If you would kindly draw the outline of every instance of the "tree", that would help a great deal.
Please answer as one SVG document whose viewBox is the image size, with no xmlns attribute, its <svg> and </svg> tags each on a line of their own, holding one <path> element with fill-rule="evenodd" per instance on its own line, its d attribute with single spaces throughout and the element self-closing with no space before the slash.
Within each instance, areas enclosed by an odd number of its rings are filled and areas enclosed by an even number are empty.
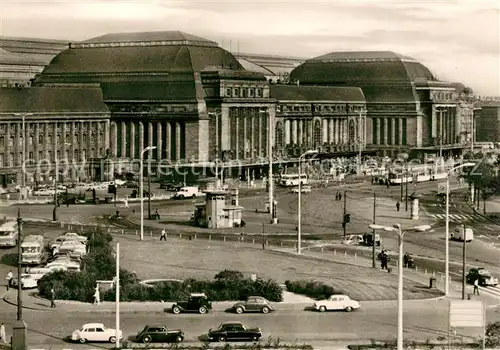
<svg viewBox="0 0 500 350">
<path fill-rule="evenodd" d="M 472 168 L 466 178 L 469 183 L 474 185 L 475 188 L 479 189 L 485 193 L 496 192 L 499 183 L 496 169 L 491 165 L 485 162 L 481 162 L 479 165 L 472 167 Z"/>
</svg>

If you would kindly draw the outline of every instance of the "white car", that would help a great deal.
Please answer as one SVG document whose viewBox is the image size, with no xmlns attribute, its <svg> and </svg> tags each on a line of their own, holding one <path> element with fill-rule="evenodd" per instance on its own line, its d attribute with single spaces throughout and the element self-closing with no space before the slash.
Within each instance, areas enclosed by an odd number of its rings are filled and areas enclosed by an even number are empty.
<svg viewBox="0 0 500 350">
<path fill-rule="evenodd" d="M 343 310 L 347 312 L 350 312 L 356 309 L 360 308 L 360 303 L 356 301 L 345 295 L 337 294 L 336 295 L 332 295 L 326 300 L 316 301 L 313 306 L 315 310 L 322 312 L 333 310 Z"/>
<path fill-rule="evenodd" d="M 310 193 L 312 190 L 311 186 L 301 186 L 301 193 Z M 298 193 L 299 191 L 299 187 L 297 187 L 299 186 L 295 187 L 291 190 L 293 194 L 294 193 Z"/>
<path fill-rule="evenodd" d="M 40 190 L 33 191 L 33 195 L 36 196 L 54 196 L 55 194 L 55 190 L 51 189 L 38 189 Z"/>
<path fill-rule="evenodd" d="M 37 284 L 38 280 L 33 275 L 27 274 L 21 274 L 21 289 L 30 289 L 37 288 Z M 16 276 L 15 278 L 13 278 L 11 283 L 13 287 L 17 287 L 18 285 L 18 280 Z"/>
<path fill-rule="evenodd" d="M 116 333 L 115 329 L 110 328 L 106 328 L 102 323 L 89 323 L 84 325 L 79 329 L 74 331 L 71 336 L 71 340 L 75 342 L 85 343 L 88 342 L 107 342 L 114 343 L 116 340 Z M 119 340 L 123 339 L 123 335 L 121 330 L 118 330 Z"/>
<path fill-rule="evenodd" d="M 341 243 L 345 245 L 358 245 L 363 243 L 363 236 L 361 235 L 350 235 L 343 239 Z"/>
<path fill-rule="evenodd" d="M 78 242 L 81 244 L 86 244 L 86 243 L 88 239 L 87 237 L 78 235 L 77 233 L 73 233 L 69 232 L 56 238 L 55 240 L 51 242 L 50 247 L 51 251 L 52 250 L 57 247 L 66 242 L 75 241 L 73 242 Z"/>
</svg>

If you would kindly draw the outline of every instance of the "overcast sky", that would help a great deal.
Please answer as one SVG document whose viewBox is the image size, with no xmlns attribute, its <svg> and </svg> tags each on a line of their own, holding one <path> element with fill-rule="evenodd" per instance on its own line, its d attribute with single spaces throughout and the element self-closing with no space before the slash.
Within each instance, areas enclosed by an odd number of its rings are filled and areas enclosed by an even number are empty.
<svg viewBox="0 0 500 350">
<path fill-rule="evenodd" d="M 475 93 L 487 95 L 500 95 L 500 54 L 499 1 L 466 0 L 462 1 L 412 1 L 355 1 L 277 1 L 253 0 L 213 1 L 207 0 L 191 1 L 149 0 L 139 1 L 117 0 L 67 0 L 61 1 L 37 0 L 0 0 L 0 35 L 62 39 L 73 41 L 82 40 L 112 32 L 179 30 L 204 37 L 220 43 L 236 52 L 239 44 L 239 52 L 278 54 L 305 57 L 314 57 L 333 51 L 390 50 L 411 56 L 426 64 L 441 80 L 460 81 L 472 87 Z"/>
</svg>

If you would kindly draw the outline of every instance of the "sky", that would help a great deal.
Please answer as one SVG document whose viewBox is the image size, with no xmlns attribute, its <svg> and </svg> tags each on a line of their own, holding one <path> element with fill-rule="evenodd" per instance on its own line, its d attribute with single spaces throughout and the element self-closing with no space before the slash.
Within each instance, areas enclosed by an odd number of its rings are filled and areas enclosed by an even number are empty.
<svg viewBox="0 0 500 350">
<path fill-rule="evenodd" d="M 245 1 L 240 0 L 224 1 L 145 0 L 141 1 L 115 0 L 69 0 L 61 1 L 39 0 L 0 0 L 0 35 L 22 37 L 58 39 L 77 41 L 115 32 L 163 31 L 179 30 L 215 41 L 225 48 L 234 52 L 284 55 L 310 58 L 334 51 L 356 51 L 389 50 L 413 57 L 426 65 L 440 80 L 461 82 L 472 88 L 476 95 L 500 95 L 500 1 L 467 0 L 457 1 L 446 0 L 438 1 L 380 1 L 376 0 L 284 1 L 261 0 Z"/>
</svg>

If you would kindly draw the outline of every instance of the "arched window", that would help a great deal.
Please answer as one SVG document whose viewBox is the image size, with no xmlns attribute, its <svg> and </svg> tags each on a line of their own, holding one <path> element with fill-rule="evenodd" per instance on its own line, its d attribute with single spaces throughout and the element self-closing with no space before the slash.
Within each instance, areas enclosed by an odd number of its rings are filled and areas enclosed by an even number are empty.
<svg viewBox="0 0 500 350">
<path fill-rule="evenodd" d="M 316 120 L 314 123 L 313 138 L 313 146 L 316 148 L 320 146 L 321 146 L 322 136 L 322 131 L 321 124 L 319 120 Z"/>
<path fill-rule="evenodd" d="M 349 122 L 348 134 L 349 138 L 349 143 L 354 144 L 352 143 L 356 143 L 356 124 L 355 120 L 351 119 Z"/>
<path fill-rule="evenodd" d="M 283 125 L 281 121 L 276 124 L 275 135 L 275 146 L 277 150 L 281 150 L 282 149 L 284 145 L 283 134 Z"/>
</svg>

